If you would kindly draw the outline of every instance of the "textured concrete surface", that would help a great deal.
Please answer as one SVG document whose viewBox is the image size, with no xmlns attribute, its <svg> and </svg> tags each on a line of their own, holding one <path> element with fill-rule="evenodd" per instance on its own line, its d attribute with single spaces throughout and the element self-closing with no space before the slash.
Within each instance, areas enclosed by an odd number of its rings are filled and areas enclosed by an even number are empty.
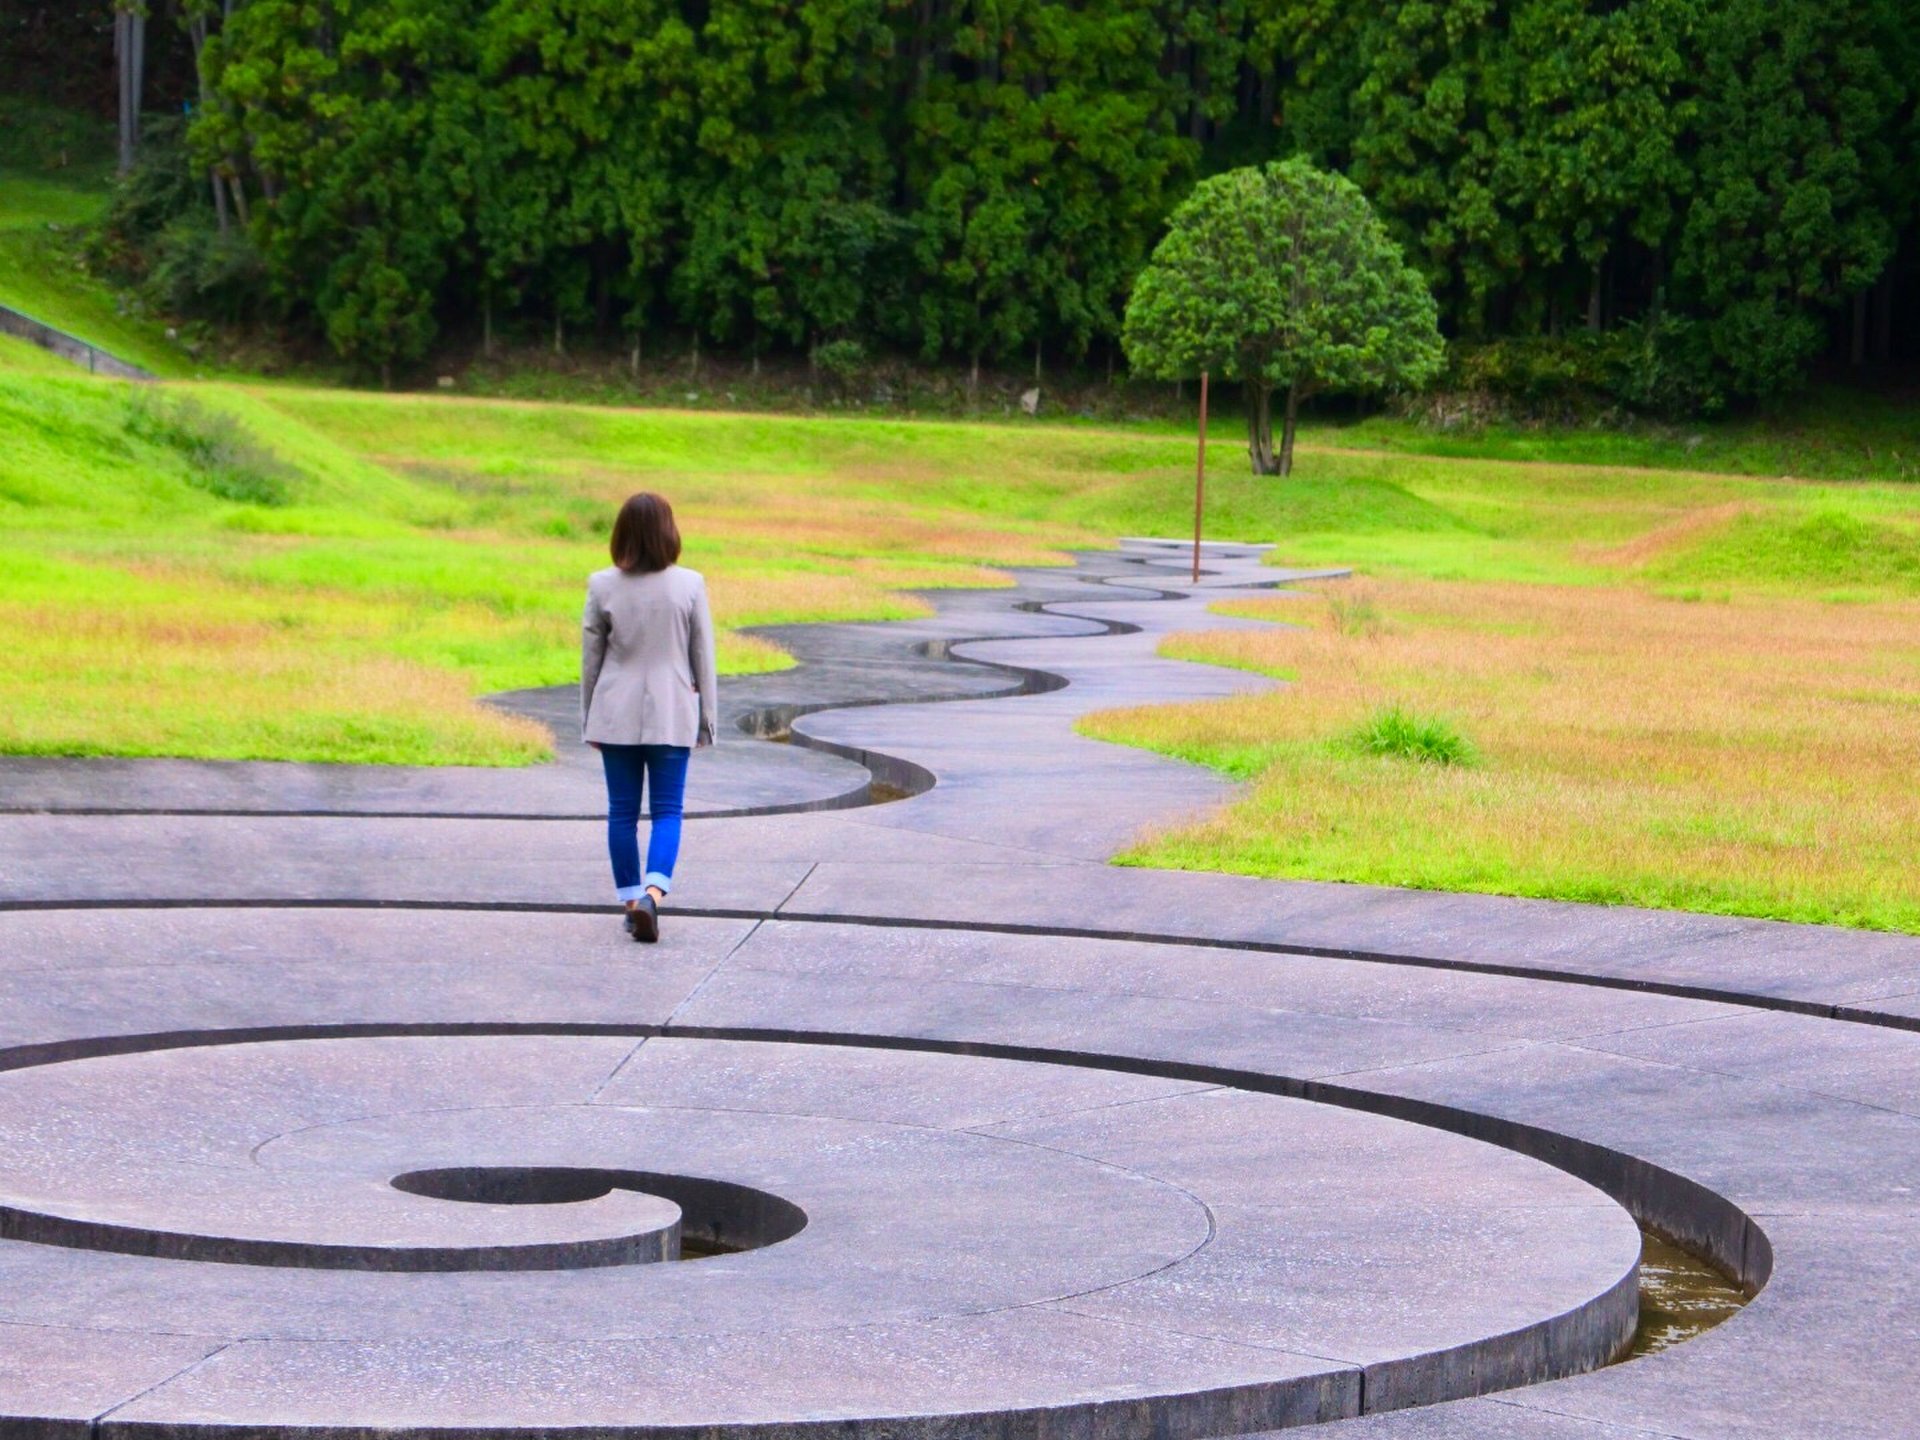
<svg viewBox="0 0 1920 1440">
<path fill-rule="evenodd" d="M 1074 717 L 1098 706 L 1235 693 L 1264 681 L 1154 657 L 1160 634 L 1210 623 L 1207 601 L 1286 578 L 1233 546 L 1210 549 L 1199 588 L 1162 547 L 1138 546 L 998 591 L 938 596 L 929 620 L 783 633 L 805 665 L 728 689 L 740 735 L 695 769 L 686 861 L 659 947 L 632 946 L 610 916 L 592 774 L 565 745 L 551 768 L 486 774 L 41 761 L 0 770 L 0 1212 L 51 1218 L 66 1234 L 0 1241 L 0 1434 L 114 1436 L 485 1431 L 665 1434 L 1204 1435 L 1336 1421 L 1327 1434 L 1417 1439 L 1907 1436 L 1920 1383 L 1920 1303 L 1909 1259 L 1920 1236 L 1920 941 L 1679 914 L 1110 869 L 1102 861 L 1143 826 L 1207 808 L 1232 792 L 1214 775 L 1074 736 Z M 672 1196 L 620 1189 L 564 1204 L 471 1204 L 394 1192 L 392 1175 L 434 1168 L 705 1176 L 799 1205 L 805 1229 L 745 1255 L 657 1265 L 580 1249 L 666 1229 Z M 1734 1320 L 1663 1355 L 1599 1369 L 1632 1304 L 1629 1212 L 1691 1242 L 1763 1289 Z M 350 1269 L 313 1263 L 312 1248 L 378 1249 L 401 1240 L 429 1255 L 546 1246 L 550 1269 Z M 233 1263 L 180 1256 L 234 1238 L 296 1250 Z M 502 700 L 565 727 L 565 693 Z M 710 1199 L 680 1190 L 693 1229 Z"/>
</svg>

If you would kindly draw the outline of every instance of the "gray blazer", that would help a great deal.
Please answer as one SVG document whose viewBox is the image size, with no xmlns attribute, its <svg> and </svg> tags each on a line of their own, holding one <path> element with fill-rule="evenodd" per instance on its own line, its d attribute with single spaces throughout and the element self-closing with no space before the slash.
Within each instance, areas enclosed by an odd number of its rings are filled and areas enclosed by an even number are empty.
<svg viewBox="0 0 1920 1440">
<path fill-rule="evenodd" d="M 607 567 L 589 578 L 583 621 L 582 670 L 582 739 L 595 743 L 703 746 L 713 743 L 718 722 L 713 630 L 703 577 L 698 572 L 675 565 L 659 572 L 636 573 Z"/>
</svg>

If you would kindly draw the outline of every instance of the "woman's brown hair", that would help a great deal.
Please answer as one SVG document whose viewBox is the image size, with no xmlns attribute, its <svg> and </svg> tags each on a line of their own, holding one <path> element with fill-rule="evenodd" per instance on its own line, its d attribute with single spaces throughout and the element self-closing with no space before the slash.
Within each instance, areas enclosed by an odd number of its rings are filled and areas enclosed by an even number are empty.
<svg viewBox="0 0 1920 1440">
<path fill-rule="evenodd" d="M 629 497 L 620 509 L 613 528 L 610 547 L 611 558 L 620 570 L 630 572 L 656 572 L 675 564 L 681 554 L 681 540 L 670 505 L 664 497 L 651 492 L 638 492 Z"/>
</svg>

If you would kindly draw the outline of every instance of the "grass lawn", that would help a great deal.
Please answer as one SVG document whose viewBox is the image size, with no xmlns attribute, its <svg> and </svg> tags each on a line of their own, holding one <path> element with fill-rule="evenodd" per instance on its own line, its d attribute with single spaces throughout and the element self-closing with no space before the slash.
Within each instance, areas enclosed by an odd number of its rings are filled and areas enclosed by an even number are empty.
<svg viewBox="0 0 1920 1440">
<path fill-rule="evenodd" d="M 1376 475 L 1339 477 L 1350 458 L 1315 457 L 1295 490 L 1341 489 L 1351 504 L 1279 535 L 1282 559 L 1355 563 L 1362 578 L 1221 608 L 1296 628 L 1170 636 L 1166 654 L 1272 673 L 1292 682 L 1285 690 L 1231 701 L 1104 712 L 1082 722 L 1087 733 L 1197 760 L 1252 782 L 1244 798 L 1210 817 L 1142 839 L 1123 863 L 1656 906 L 1920 932 L 1920 500 L 1917 487 L 1766 482 L 1732 476 L 1397 458 Z"/>
<path fill-rule="evenodd" d="M 0 751 L 519 764 L 547 753 L 544 733 L 473 703 L 478 693 L 574 678 L 581 577 L 602 562 L 602 531 L 618 498 L 643 485 L 674 496 L 689 537 L 687 561 L 710 574 L 728 671 L 786 663 L 744 624 L 915 614 L 913 587 L 998 583 L 987 563 L 1043 563 L 1121 533 L 1178 533 L 1189 495 L 1188 442 L 1160 432 L 630 411 L 213 382 L 141 387 L 94 379 L 13 341 L 0 347 Z M 1085 721 L 1087 732 L 1192 758 L 1253 780 L 1247 798 L 1203 822 L 1142 841 L 1126 862 L 1655 905 L 1920 930 L 1920 801 L 1920 490 L 1899 484 L 1781 482 L 1734 475 L 1320 450 L 1288 481 L 1256 480 L 1229 462 L 1209 478 L 1210 527 L 1217 536 L 1279 539 L 1282 559 L 1356 564 L 1365 580 L 1238 608 L 1304 628 L 1175 637 L 1170 653 L 1294 676 L 1292 689 L 1230 702 L 1107 713 Z M 1471 763 L 1447 766 L 1366 751 L 1359 737 L 1394 708 L 1463 746 Z"/>
</svg>

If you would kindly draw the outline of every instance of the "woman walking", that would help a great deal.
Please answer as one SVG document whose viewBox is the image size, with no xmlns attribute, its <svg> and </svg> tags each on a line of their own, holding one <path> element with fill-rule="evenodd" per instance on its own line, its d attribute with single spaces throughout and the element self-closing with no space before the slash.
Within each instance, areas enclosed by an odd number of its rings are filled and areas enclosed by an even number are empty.
<svg viewBox="0 0 1920 1440">
<path fill-rule="evenodd" d="M 625 924 L 634 941 L 658 940 L 658 903 L 670 891 L 681 836 L 684 787 L 691 750 L 714 743 L 717 711 L 713 631 L 703 576 L 677 564 L 682 544 L 669 503 L 656 493 L 632 494 L 617 514 L 610 547 L 614 565 L 590 576 L 583 619 L 582 674 L 582 738 L 601 753 L 608 792 L 608 843 L 616 892 L 626 909 Z M 646 868 L 641 870 L 637 834 L 644 787 L 651 819 Z"/>
</svg>

